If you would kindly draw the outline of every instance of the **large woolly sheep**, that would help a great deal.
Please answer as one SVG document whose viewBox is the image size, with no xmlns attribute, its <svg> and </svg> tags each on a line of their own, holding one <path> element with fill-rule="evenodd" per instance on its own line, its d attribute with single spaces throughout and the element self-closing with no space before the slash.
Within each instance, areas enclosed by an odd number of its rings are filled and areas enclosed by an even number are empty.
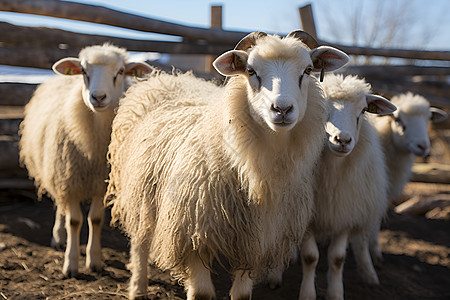
<svg viewBox="0 0 450 300">
<path fill-rule="evenodd" d="M 447 113 L 439 109 L 430 106 L 429 102 L 423 97 L 415 94 L 409 93 L 399 95 L 392 98 L 392 102 L 399 108 L 391 115 L 372 119 L 373 120 L 381 139 L 385 153 L 388 169 L 388 174 L 390 185 L 388 195 L 390 199 L 398 198 L 411 175 L 411 170 L 415 156 L 420 156 L 424 157 L 428 155 L 430 151 L 430 143 L 427 130 L 429 121 L 436 122 L 442 121 L 447 117 Z"/>
<path fill-rule="evenodd" d="M 390 114 L 396 109 L 388 100 L 379 96 L 371 95 L 370 85 L 354 76 L 330 75 L 325 77 L 323 85 L 327 99 L 330 115 L 326 127 L 328 141 L 320 159 L 315 190 L 315 215 L 302 244 L 301 252 L 303 275 L 299 299 L 315 299 L 314 275 L 319 256 L 316 240 L 323 241 L 330 240 L 328 251 L 328 282 L 327 295 L 328 299 L 343 299 L 344 292 L 342 278 L 342 273 L 348 238 L 351 244 L 358 267 L 364 281 L 370 284 L 380 284 L 372 263 L 369 251 L 369 238 L 375 230 L 377 232 L 387 207 L 387 183 L 383 151 L 375 129 L 368 120 L 365 112 L 377 114 Z"/>
<path fill-rule="evenodd" d="M 112 205 L 112 214 L 131 239 L 131 278 L 129 295 L 132 299 L 147 292 L 147 259 L 163 270 L 170 270 L 184 283 L 188 299 L 211 299 L 216 295 L 210 276 L 214 259 L 223 260 L 234 277 L 230 295 L 233 300 L 251 298 L 253 282 L 259 278 L 264 270 L 286 264 L 290 257 L 293 247 L 302 237 L 313 210 L 312 173 L 323 144 L 326 110 L 322 88 L 311 73 L 315 71 L 336 69 L 348 62 L 348 56 L 336 49 L 329 47 L 317 47 L 305 32 L 296 31 L 283 38 L 256 31 L 242 39 L 234 50 L 226 52 L 215 60 L 214 66 L 222 74 L 231 77 L 224 88 L 186 74 L 169 75 L 162 73 L 132 87 L 121 102 L 113 127 L 109 152 L 111 168 L 107 197 Z"/>
<path fill-rule="evenodd" d="M 85 47 L 79 54 L 79 58 L 64 58 L 54 64 L 53 69 L 56 73 L 68 76 L 58 76 L 39 86 L 25 109 L 25 117 L 20 127 L 20 160 L 28 168 L 29 176 L 34 178 L 39 197 L 47 192 L 53 199 L 57 208 L 53 231 L 52 246 L 59 248 L 63 247 L 65 242 L 64 217 L 67 234 L 67 242 L 63 271 L 66 276 L 75 276 L 78 271 L 79 249 L 79 233 L 83 222 L 80 202 L 91 199 L 91 203 L 88 217 L 89 233 L 86 255 L 86 266 L 95 271 L 101 270 L 101 257 L 100 234 L 104 212 L 102 201 L 106 190 L 105 180 L 109 174 L 106 159 L 107 148 L 110 140 L 111 125 L 119 99 L 130 83 L 125 80 L 125 75 L 140 75 L 150 71 L 150 66 L 144 63 L 128 62 L 128 54 L 125 49 L 108 44 Z"/>
</svg>

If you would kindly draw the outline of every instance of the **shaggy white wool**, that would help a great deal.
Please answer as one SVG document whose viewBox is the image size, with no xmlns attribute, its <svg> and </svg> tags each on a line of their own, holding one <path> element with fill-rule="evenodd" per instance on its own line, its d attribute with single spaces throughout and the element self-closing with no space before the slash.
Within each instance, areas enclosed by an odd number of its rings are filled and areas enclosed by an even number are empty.
<svg viewBox="0 0 450 300">
<path fill-rule="evenodd" d="M 112 140 L 109 150 L 111 169 L 107 198 L 112 206 L 113 222 L 119 221 L 126 233 L 134 239 L 150 246 L 150 258 L 160 269 L 171 269 L 184 278 L 186 260 L 192 251 L 197 251 L 209 269 L 214 259 L 225 258 L 232 270 L 250 270 L 256 278 L 267 268 L 280 266 L 288 262 L 294 245 L 302 238 L 313 209 L 312 173 L 323 145 L 326 110 L 321 87 L 315 78 L 310 84 L 307 110 L 304 118 L 286 135 L 279 135 L 255 122 L 248 112 L 246 77 L 240 76 L 232 77 L 225 88 L 187 74 L 170 75 L 161 73 L 130 88 L 120 105 L 113 125 Z"/>
</svg>

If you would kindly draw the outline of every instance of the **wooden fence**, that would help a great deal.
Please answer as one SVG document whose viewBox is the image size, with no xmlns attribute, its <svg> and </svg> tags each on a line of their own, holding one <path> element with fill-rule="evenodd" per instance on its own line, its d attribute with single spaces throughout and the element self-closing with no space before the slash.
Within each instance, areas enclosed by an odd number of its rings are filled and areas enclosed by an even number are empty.
<svg viewBox="0 0 450 300">
<path fill-rule="evenodd" d="M 0 65 L 8 65 L 49 69 L 56 60 L 68 56 L 76 56 L 80 49 L 88 45 L 97 44 L 109 41 L 116 45 L 126 48 L 131 51 L 146 52 L 156 52 L 172 54 L 198 54 L 216 56 L 232 48 L 247 32 L 221 30 L 220 21 L 212 20 L 212 28 L 192 27 L 131 14 L 99 6 L 55 0 L 0 0 L 0 11 L 39 15 L 107 25 L 144 32 L 155 33 L 171 37 L 171 41 L 144 40 L 85 34 L 56 29 L 40 27 L 26 27 L 0 22 Z M 363 76 L 371 83 L 375 91 L 389 97 L 397 93 L 408 91 L 422 94 L 430 100 L 432 104 L 450 111 L 450 83 L 444 79 L 450 77 L 450 67 L 432 67 L 413 65 L 392 66 L 386 65 L 376 66 L 350 66 L 342 72 Z M 17 167 L 17 127 L 21 119 L 20 113 L 12 113 L 13 117 L 2 114 L 2 107 L 10 106 L 23 107 L 31 97 L 36 85 L 13 83 L 0 83 L 0 136 L 9 136 L 0 140 L 0 169 Z M 351 55 L 377 56 L 430 61 L 450 61 L 450 51 L 428 51 L 393 49 L 384 49 L 357 47 L 331 43 L 318 39 L 320 45 L 331 45 Z M 315 27 L 310 5 L 299 8 L 302 25 L 315 35 Z M 442 127 L 450 129 L 450 121 Z"/>
</svg>

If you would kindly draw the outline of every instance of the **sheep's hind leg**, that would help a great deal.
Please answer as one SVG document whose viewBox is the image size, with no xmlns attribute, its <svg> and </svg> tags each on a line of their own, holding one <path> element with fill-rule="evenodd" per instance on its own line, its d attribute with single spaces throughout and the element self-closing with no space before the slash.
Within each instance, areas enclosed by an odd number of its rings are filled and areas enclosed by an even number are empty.
<svg viewBox="0 0 450 300">
<path fill-rule="evenodd" d="M 101 272 L 102 268 L 101 249 L 101 229 L 103 224 L 104 214 L 104 207 L 101 198 L 96 198 L 92 200 L 88 216 L 89 233 L 89 237 L 86 249 L 86 267 L 95 272 Z"/>
<path fill-rule="evenodd" d="M 252 296 L 253 281 L 250 277 L 249 275 L 249 271 L 244 271 L 240 270 L 236 272 L 235 271 L 232 287 L 230 291 L 231 300 L 250 300 Z"/>
<path fill-rule="evenodd" d="M 131 272 L 132 274 L 129 286 L 129 299 L 133 299 L 145 297 L 147 295 L 148 279 L 147 275 L 148 271 L 149 245 L 145 242 L 139 241 L 135 238 L 132 238 L 131 241 L 130 258 L 130 262 L 127 267 Z"/>
<path fill-rule="evenodd" d="M 319 252 L 315 238 L 312 233 L 307 233 L 304 238 L 301 248 L 301 253 L 302 269 L 303 273 L 300 291 L 299 300 L 316 300 L 315 279 L 315 271 L 319 258 Z"/>
<path fill-rule="evenodd" d="M 332 239 L 328 249 L 328 278 L 327 299 L 332 300 L 343 300 L 344 298 L 343 273 L 343 269 L 346 252 L 348 237 L 348 232 L 344 232 L 333 238 Z"/>
<path fill-rule="evenodd" d="M 60 207 L 57 207 L 55 214 L 55 220 L 52 232 L 51 247 L 55 249 L 56 250 L 60 251 L 64 250 L 67 236 L 66 232 L 65 223 L 65 218 Z"/>
<path fill-rule="evenodd" d="M 204 265 L 202 261 L 199 257 L 197 253 L 193 253 L 188 261 L 187 270 L 187 277 L 185 282 L 185 286 L 188 300 L 210 300 L 215 298 L 215 290 L 211 279 L 210 272 Z"/>
<path fill-rule="evenodd" d="M 359 234 L 354 236 L 353 236 L 351 240 L 351 244 L 353 252 L 356 262 L 358 271 L 365 282 L 371 285 L 379 285 L 379 281 L 378 277 L 371 260 L 369 249 L 369 243 L 367 237 L 363 234 Z"/>
<path fill-rule="evenodd" d="M 79 203 L 73 200 L 69 205 L 69 209 L 66 215 L 66 219 L 67 243 L 63 268 L 63 272 L 65 276 L 72 277 L 76 276 L 78 273 L 78 263 L 80 250 L 79 249 L 80 240 L 79 236 L 82 223 L 82 213 L 81 208 Z"/>
</svg>

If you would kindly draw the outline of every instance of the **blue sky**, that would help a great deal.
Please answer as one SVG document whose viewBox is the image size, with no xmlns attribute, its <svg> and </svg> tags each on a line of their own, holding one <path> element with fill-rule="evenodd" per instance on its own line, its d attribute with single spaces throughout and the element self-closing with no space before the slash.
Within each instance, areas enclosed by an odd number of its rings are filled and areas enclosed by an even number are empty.
<svg viewBox="0 0 450 300">
<path fill-rule="evenodd" d="M 380 27 L 378 37 L 387 27 L 384 22 L 399 20 L 407 23 L 404 27 L 405 33 L 401 33 L 396 40 L 401 48 L 415 48 L 433 50 L 450 50 L 450 0 L 315 0 L 310 1 L 294 0 L 228 0 L 224 1 L 196 0 L 81 0 L 77 2 L 100 5 L 132 13 L 183 24 L 201 27 L 209 27 L 210 4 L 223 4 L 223 21 L 224 29 L 246 31 L 260 30 L 275 33 L 285 34 L 294 29 L 301 28 L 298 8 L 308 3 L 312 3 L 318 34 L 321 39 L 346 44 L 352 44 L 352 35 L 350 31 L 351 16 L 357 11 L 359 28 L 357 43 L 363 45 L 370 35 L 363 33 L 377 20 Z M 133 38 L 152 39 L 158 39 L 162 37 L 149 34 L 140 34 L 126 30 L 118 30 L 108 26 L 89 25 L 81 22 L 65 21 L 57 19 L 0 12 L 0 20 L 20 25 L 33 26 L 46 26 L 81 32 L 121 36 Z"/>
</svg>

